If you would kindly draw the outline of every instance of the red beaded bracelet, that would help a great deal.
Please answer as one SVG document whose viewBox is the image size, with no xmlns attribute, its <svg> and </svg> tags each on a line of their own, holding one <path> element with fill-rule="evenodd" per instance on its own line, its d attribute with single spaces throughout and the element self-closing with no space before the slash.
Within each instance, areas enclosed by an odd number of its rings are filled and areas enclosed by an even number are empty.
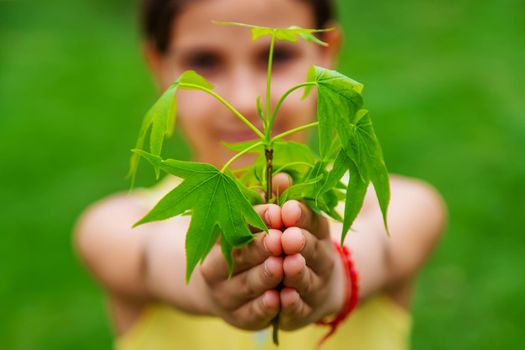
<svg viewBox="0 0 525 350">
<path fill-rule="evenodd" d="M 323 325 L 330 326 L 330 330 L 319 342 L 317 346 L 318 350 L 324 342 L 331 336 L 332 336 L 343 321 L 347 318 L 357 305 L 359 301 L 358 272 L 355 269 L 353 261 L 351 257 L 349 249 L 345 246 L 340 246 L 338 242 L 334 241 L 335 249 L 338 251 L 341 258 L 344 263 L 347 280 L 347 284 L 345 300 L 343 307 L 341 311 L 336 318 L 331 321 L 320 320 L 315 323 L 318 325 Z"/>
</svg>

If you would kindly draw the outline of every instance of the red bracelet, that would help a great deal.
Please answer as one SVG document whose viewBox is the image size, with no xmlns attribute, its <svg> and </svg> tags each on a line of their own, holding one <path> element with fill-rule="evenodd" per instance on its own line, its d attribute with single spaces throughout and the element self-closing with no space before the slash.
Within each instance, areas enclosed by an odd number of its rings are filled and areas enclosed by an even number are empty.
<svg viewBox="0 0 525 350">
<path fill-rule="evenodd" d="M 323 325 L 330 326 L 330 331 L 318 342 L 317 348 L 319 349 L 324 342 L 331 336 L 332 336 L 343 321 L 347 319 L 347 318 L 357 305 L 359 301 L 358 272 L 355 269 L 353 261 L 351 257 L 349 249 L 345 246 L 340 246 L 338 242 L 334 241 L 335 249 L 338 251 L 341 258 L 344 263 L 347 280 L 347 285 L 344 305 L 341 311 L 336 318 L 331 321 L 320 320 L 315 323 L 318 325 Z"/>
</svg>

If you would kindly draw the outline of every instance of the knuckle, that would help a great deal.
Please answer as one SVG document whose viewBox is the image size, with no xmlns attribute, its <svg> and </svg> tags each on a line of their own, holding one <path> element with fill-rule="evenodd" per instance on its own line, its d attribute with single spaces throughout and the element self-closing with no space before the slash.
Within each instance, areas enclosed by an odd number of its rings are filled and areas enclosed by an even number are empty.
<svg viewBox="0 0 525 350">
<path fill-rule="evenodd" d="M 234 265 L 238 267 L 240 266 L 244 266 L 246 259 L 244 249 L 234 249 L 232 252 L 233 262 L 234 260 Z"/>
<path fill-rule="evenodd" d="M 303 294 L 308 295 L 312 294 L 312 293 L 314 290 L 314 282 L 313 277 L 311 273 L 309 273 L 307 279 L 303 279 L 304 282 L 303 283 L 302 290 Z"/>
<path fill-rule="evenodd" d="M 274 278 L 274 276 L 269 270 L 266 263 L 264 263 L 262 269 L 261 273 L 262 281 L 266 282 L 267 283 L 272 282 Z"/>
<path fill-rule="evenodd" d="M 311 250 L 311 257 L 313 261 L 317 261 L 319 259 L 320 245 L 320 241 L 317 239 L 313 239 L 311 245 L 312 245 Z"/>
<path fill-rule="evenodd" d="M 221 308 L 225 310 L 230 311 L 234 309 L 238 306 L 238 300 L 235 298 L 229 293 L 228 293 L 221 288 L 222 289 L 216 289 L 213 293 L 212 291 L 213 298 L 216 304 L 218 304 Z"/>
<path fill-rule="evenodd" d="M 217 279 L 216 268 L 210 264 L 209 264 L 205 262 L 205 263 L 200 266 L 200 271 L 203 278 L 205 282 L 209 285 L 214 285 Z"/>
<path fill-rule="evenodd" d="M 242 295 L 249 298 L 254 297 L 256 294 L 256 290 L 254 285 L 250 281 L 248 277 L 248 273 L 243 273 L 240 277 L 240 282 L 239 280 L 240 286 L 240 290 Z"/>
<path fill-rule="evenodd" d="M 264 321 L 267 318 L 268 314 L 265 307 L 262 298 L 263 297 L 259 298 L 254 302 L 253 301 L 252 313 L 254 318 L 254 322 L 259 323 L 260 321 Z"/>
</svg>

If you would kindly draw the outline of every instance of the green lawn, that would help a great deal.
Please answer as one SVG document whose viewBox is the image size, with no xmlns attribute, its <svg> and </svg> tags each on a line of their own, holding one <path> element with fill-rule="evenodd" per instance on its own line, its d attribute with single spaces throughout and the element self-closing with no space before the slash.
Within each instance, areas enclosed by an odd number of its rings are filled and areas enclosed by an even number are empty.
<svg viewBox="0 0 525 350">
<path fill-rule="evenodd" d="M 522 318 L 525 313 L 525 262 L 523 230 L 525 203 L 525 119 L 521 110 L 525 108 L 525 2 L 517 0 L 487 1 L 410 1 L 399 3 L 385 1 L 345 2 L 340 7 L 347 40 L 340 66 L 341 70 L 367 85 L 365 96 L 391 172 L 423 178 L 436 186 L 446 199 L 450 214 L 449 228 L 439 247 L 421 273 L 414 305 L 413 349 L 517 349 L 525 343 Z M 71 227 L 84 207 L 107 194 L 126 189 L 127 162 L 142 116 L 157 95 L 139 53 L 135 9 L 125 1 L 79 0 L 74 2 L 57 0 L 48 2 L 0 1 L 0 197 L 2 201 L 0 239 L 0 349 L 106 349 L 111 347 L 110 329 L 105 316 L 103 294 L 80 265 L 71 248 Z M 138 183 L 148 185 L 154 180 L 145 166 Z M 177 155 L 188 157 L 184 148 Z"/>
</svg>

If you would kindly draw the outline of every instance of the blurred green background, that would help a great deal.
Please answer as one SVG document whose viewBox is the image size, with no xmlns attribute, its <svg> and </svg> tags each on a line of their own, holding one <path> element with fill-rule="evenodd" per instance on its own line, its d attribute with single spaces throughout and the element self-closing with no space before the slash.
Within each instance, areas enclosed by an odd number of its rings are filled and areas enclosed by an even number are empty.
<svg viewBox="0 0 525 350">
<path fill-rule="evenodd" d="M 447 201 L 450 214 L 449 230 L 421 274 L 414 303 L 413 349 L 516 349 L 524 347 L 525 284 L 524 223 L 525 198 L 525 118 L 525 4 L 524 0 L 477 1 L 455 0 L 413 0 L 399 1 L 339 1 L 347 41 L 339 69 L 366 84 L 366 97 L 391 172 L 423 178 L 436 186 Z M 128 188 L 124 177 L 141 118 L 157 94 L 140 56 L 135 1 L 45 1 L 0 1 L 0 337 L 0 349 L 110 349 L 112 340 L 102 292 L 79 263 L 71 247 L 71 231 L 77 217 L 87 205 L 104 196 Z M 143 172 L 138 183 L 145 185 L 152 183 L 151 175 Z M 188 152 L 175 141 L 171 145 L 183 158 Z"/>
</svg>

